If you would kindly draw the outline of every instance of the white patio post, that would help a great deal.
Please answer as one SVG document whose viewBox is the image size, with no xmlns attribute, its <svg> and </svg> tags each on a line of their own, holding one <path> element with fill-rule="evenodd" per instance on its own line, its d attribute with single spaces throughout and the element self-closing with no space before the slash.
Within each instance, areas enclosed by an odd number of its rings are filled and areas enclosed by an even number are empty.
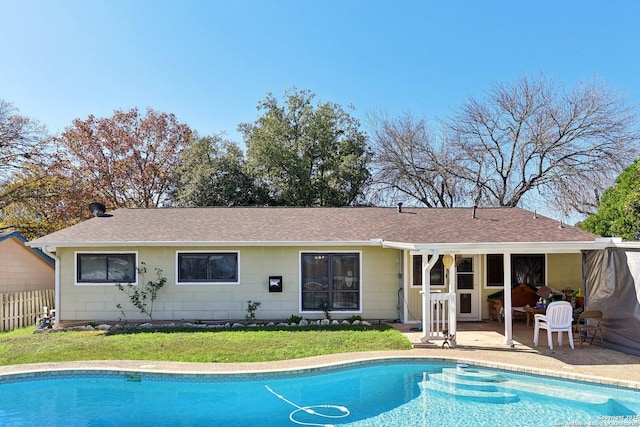
<svg viewBox="0 0 640 427">
<path fill-rule="evenodd" d="M 513 346 L 512 321 L 512 299 L 511 290 L 512 286 L 511 281 L 511 255 L 508 251 L 503 254 L 504 277 L 503 306 L 505 313 L 504 312 L 505 326 L 505 343 L 508 345 Z"/>
<path fill-rule="evenodd" d="M 430 272 L 433 266 L 439 260 L 439 252 L 436 248 L 433 252 L 431 259 L 427 261 L 429 255 L 427 251 L 419 251 L 422 255 L 422 289 L 420 293 L 422 294 L 422 326 L 423 334 L 420 338 L 420 342 L 428 342 L 431 330 L 431 310 L 430 287 Z"/>
</svg>

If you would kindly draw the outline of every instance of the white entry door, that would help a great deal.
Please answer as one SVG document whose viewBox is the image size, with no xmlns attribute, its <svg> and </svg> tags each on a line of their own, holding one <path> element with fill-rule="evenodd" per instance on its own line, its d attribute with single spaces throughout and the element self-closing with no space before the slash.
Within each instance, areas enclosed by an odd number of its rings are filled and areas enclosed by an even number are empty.
<svg viewBox="0 0 640 427">
<path fill-rule="evenodd" d="M 481 288 L 479 280 L 479 260 L 478 256 L 456 255 L 456 274 L 457 316 L 458 320 L 473 321 L 481 321 L 481 303 L 480 298 L 481 292 Z"/>
</svg>

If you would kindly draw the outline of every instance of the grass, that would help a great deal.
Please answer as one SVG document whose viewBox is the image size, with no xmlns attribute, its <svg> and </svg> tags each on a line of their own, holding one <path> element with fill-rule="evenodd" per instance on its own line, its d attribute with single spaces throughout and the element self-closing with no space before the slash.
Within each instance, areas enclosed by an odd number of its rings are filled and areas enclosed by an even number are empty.
<svg viewBox="0 0 640 427">
<path fill-rule="evenodd" d="M 396 350 L 409 350 L 412 344 L 398 331 L 389 325 L 377 325 L 372 327 L 352 326 L 318 327 L 245 329 L 241 330 L 223 330 L 181 329 L 133 330 L 111 333 L 100 331 L 74 331 L 34 334 L 33 327 L 20 329 L 0 334 L 0 365 L 7 365 L 31 363 L 90 360 L 140 360 L 198 362 L 259 362 L 301 358 L 319 355 L 350 352 Z"/>
</svg>

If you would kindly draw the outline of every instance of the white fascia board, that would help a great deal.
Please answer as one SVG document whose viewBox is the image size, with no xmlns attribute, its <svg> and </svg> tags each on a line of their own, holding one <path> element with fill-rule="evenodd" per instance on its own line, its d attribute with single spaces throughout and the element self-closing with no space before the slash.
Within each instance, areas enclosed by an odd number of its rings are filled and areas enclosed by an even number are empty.
<svg viewBox="0 0 640 427">
<path fill-rule="evenodd" d="M 381 246 L 381 239 L 373 239 L 365 241 L 313 241 L 309 242 L 301 241 L 280 241 L 282 242 L 262 241 L 191 241 L 131 241 L 89 242 L 42 243 L 32 242 L 27 243 L 28 246 L 39 247 L 46 246 L 50 248 L 61 247 L 153 247 L 163 246 L 198 247 L 220 246 L 225 247 L 236 246 L 243 247 L 258 246 L 262 247 L 267 246 L 326 246 Z"/>
<path fill-rule="evenodd" d="M 613 246 L 611 242 L 590 241 L 574 242 L 530 242 L 480 243 L 433 243 L 425 244 L 394 242 L 390 242 L 384 241 L 383 247 L 413 251 L 432 252 L 436 249 L 441 253 L 462 254 L 479 254 L 508 252 L 519 253 L 577 253 L 583 250 L 593 250 L 602 249 Z"/>
</svg>

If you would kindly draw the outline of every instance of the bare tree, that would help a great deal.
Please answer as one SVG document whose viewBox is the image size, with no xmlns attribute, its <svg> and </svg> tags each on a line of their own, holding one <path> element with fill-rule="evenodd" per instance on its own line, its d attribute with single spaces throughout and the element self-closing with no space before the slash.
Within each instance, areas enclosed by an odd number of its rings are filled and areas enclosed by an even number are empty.
<svg viewBox="0 0 640 427">
<path fill-rule="evenodd" d="M 619 95 L 612 92 L 597 82 L 581 83 L 570 89 L 556 85 L 542 74 L 536 78 L 524 77 L 513 84 L 496 84 L 482 100 L 472 98 L 458 110 L 456 114 L 445 122 L 455 149 L 462 160 L 452 172 L 477 186 L 476 200 L 485 205 L 516 206 L 535 190 L 544 198 L 566 212 L 591 213 L 599 204 L 599 197 L 615 178 L 636 156 L 636 144 L 639 138 L 635 114 Z"/>
<path fill-rule="evenodd" d="M 378 193 L 415 199 L 427 206 L 459 206 L 463 205 L 516 206 L 542 199 L 564 214 L 575 213 L 589 214 L 596 211 L 603 191 L 611 185 L 617 175 L 637 157 L 637 143 L 640 138 L 634 109 L 626 105 L 622 97 L 595 81 L 579 84 L 569 90 L 540 75 L 534 78 L 525 76 L 512 84 L 498 83 L 480 99 L 472 98 L 455 111 L 451 117 L 442 121 L 443 135 L 436 138 L 423 121 L 408 115 L 392 120 L 376 117 L 372 121 L 376 189 Z"/>
<path fill-rule="evenodd" d="M 371 127 L 374 155 L 372 163 L 373 172 L 372 197 L 376 203 L 388 204 L 393 201 L 416 201 L 428 207 L 451 207 L 463 203 L 470 193 L 467 183 L 451 173 L 458 161 L 456 153 L 449 149 L 445 139 L 436 137 L 423 119 L 419 119 L 408 113 L 400 117 L 390 119 L 379 113 L 369 115 L 368 120 Z"/>
</svg>

